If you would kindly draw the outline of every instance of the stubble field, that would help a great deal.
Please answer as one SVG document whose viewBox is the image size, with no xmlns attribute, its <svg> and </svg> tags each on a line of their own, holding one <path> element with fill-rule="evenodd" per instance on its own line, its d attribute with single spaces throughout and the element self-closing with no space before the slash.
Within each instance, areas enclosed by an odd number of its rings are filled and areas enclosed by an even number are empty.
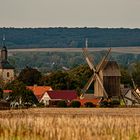
<svg viewBox="0 0 140 140">
<path fill-rule="evenodd" d="M 82 52 L 82 48 L 27 48 L 29 49 L 25 48 L 27 49 L 9 49 L 10 54 L 11 53 L 20 52 Z M 140 50 L 140 47 L 139 46 L 135 47 L 137 46 L 133 47 L 135 46 L 132 46 L 128 47 L 112 47 L 112 52 L 131 54 L 139 54 Z M 97 48 L 88 48 L 88 51 L 93 52 L 107 50 L 107 48 L 103 48 L 99 47 Z"/>
<path fill-rule="evenodd" d="M 77 109 L 67 108 L 44 108 L 42 109 L 36 109 L 18 110 L 0 111 L 0 140 L 140 140 L 140 108 L 88 108 L 90 109 L 84 108 Z"/>
</svg>

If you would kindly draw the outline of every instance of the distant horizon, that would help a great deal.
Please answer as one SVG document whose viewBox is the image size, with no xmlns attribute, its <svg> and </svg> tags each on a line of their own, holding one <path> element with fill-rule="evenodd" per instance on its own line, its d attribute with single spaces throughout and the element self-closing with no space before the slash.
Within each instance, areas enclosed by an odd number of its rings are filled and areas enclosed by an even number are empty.
<svg viewBox="0 0 140 140">
<path fill-rule="evenodd" d="M 21 27 L 9 26 L 5 27 L 7 26 L 3 27 L 0 26 L 0 28 L 17 28 L 21 29 L 30 28 L 34 29 L 37 28 L 43 28 L 41 29 L 46 28 L 95 28 L 108 29 L 140 29 L 140 27 L 101 27 L 97 26 L 99 27 L 93 26 L 78 26 L 80 27 L 76 26 L 70 26 L 72 27 L 68 26 L 57 26 L 43 27 L 38 27 L 40 26 L 36 27 L 38 26 L 34 27 L 26 26 Z"/>
</svg>

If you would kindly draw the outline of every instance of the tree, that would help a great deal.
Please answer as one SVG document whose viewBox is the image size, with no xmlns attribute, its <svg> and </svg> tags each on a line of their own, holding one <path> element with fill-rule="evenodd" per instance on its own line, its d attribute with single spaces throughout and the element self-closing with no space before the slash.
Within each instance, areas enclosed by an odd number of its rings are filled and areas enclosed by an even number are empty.
<svg viewBox="0 0 140 140">
<path fill-rule="evenodd" d="M 91 102 L 87 102 L 83 104 L 85 105 L 83 106 L 88 107 L 96 107 L 96 105 Z"/>
<path fill-rule="evenodd" d="M 52 72 L 50 75 L 46 76 L 42 79 L 42 84 L 45 85 L 51 86 L 49 85 L 51 85 L 53 89 L 64 89 L 62 90 L 67 89 L 67 83 L 66 85 L 67 81 L 67 76 L 69 75 L 65 72 L 61 71 L 55 71 L 57 72 Z"/>
<path fill-rule="evenodd" d="M 71 107 L 75 108 L 79 108 L 81 105 L 80 101 L 72 101 L 70 105 Z"/>
<path fill-rule="evenodd" d="M 59 101 L 57 104 L 57 107 L 67 107 L 67 104 L 65 100 L 61 100 L 63 101 Z"/>
<path fill-rule="evenodd" d="M 80 89 L 83 88 L 86 83 L 91 76 L 92 75 L 92 71 L 90 69 L 88 65 L 81 65 L 77 67 L 72 69 L 69 73 L 70 76 L 68 77 L 71 77 L 72 81 L 72 85 L 70 86 L 74 89 L 77 89 L 79 86 Z"/>
<path fill-rule="evenodd" d="M 133 67 L 132 76 L 136 85 L 139 86 L 140 86 L 140 62 L 138 62 L 134 64 Z"/>
<path fill-rule="evenodd" d="M 130 86 L 131 85 L 132 87 L 132 82 L 130 74 L 128 71 L 128 69 L 122 68 L 121 69 L 121 83 L 125 85 L 129 85 Z"/>
<path fill-rule="evenodd" d="M 79 92 L 79 89 L 83 88 L 85 84 L 88 80 L 89 78 L 92 74 L 92 73 L 87 65 L 82 65 L 80 66 L 79 66 L 71 70 L 67 71 L 57 71 L 53 72 L 49 75 L 42 78 L 41 83 L 42 85 L 46 85 L 50 86 L 51 85 L 53 89 L 74 90 L 78 90 Z"/>
<path fill-rule="evenodd" d="M 22 95 L 22 102 L 26 104 L 37 104 L 38 102 L 37 98 L 35 96 L 31 90 L 26 89 L 26 91 L 25 89 Z"/>
<path fill-rule="evenodd" d="M 28 67 L 27 67 L 21 71 L 18 77 L 18 79 L 27 85 L 31 86 L 35 84 L 39 84 L 39 82 L 41 78 L 42 77 L 41 72 L 40 72 L 36 69 Z"/>
<path fill-rule="evenodd" d="M 27 89 L 26 88 L 25 84 L 22 83 L 24 82 L 17 80 L 15 80 L 12 82 L 8 85 L 7 84 L 7 88 L 12 90 L 12 93 L 10 95 L 9 101 L 16 101 L 23 105 L 26 103 L 34 104 L 38 103 L 38 102 L 35 96 L 32 91 L 31 91 Z"/>
</svg>

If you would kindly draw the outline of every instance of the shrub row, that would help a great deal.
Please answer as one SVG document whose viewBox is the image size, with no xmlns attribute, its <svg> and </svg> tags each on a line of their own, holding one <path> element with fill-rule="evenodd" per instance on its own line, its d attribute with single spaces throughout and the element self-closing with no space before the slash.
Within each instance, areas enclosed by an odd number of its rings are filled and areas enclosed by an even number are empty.
<svg viewBox="0 0 140 140">
<path fill-rule="evenodd" d="M 120 101 L 119 100 L 115 100 L 109 101 L 105 100 L 101 102 L 100 103 L 100 107 L 116 107 L 120 106 Z"/>
<path fill-rule="evenodd" d="M 81 107 L 81 105 L 80 101 L 72 101 L 70 104 L 65 101 L 66 100 L 62 100 L 56 103 L 58 104 L 54 105 L 57 107 L 62 107 L 60 108 L 65 107 L 70 107 L 77 108 Z M 99 107 L 116 107 L 120 106 L 120 101 L 118 100 L 106 101 L 108 100 L 104 100 L 100 102 Z M 91 107 L 95 107 L 98 105 L 96 105 L 91 102 L 85 102 L 84 105 L 84 107 L 91 108 Z M 38 107 L 43 107 L 44 105 L 45 104 L 42 103 L 38 104 Z"/>
<path fill-rule="evenodd" d="M 63 100 L 64 101 L 59 101 L 57 105 L 57 107 L 67 107 L 67 106 L 75 108 L 79 108 L 81 105 L 80 101 L 73 101 L 69 104 L 71 105 L 67 105 L 67 102 Z M 96 105 L 95 105 L 91 102 L 87 102 L 83 105 L 86 107 L 96 107 Z"/>
<path fill-rule="evenodd" d="M 104 100 L 100 102 L 99 107 L 116 107 L 120 106 L 120 101 L 119 100 L 115 100 L 109 101 Z M 78 108 L 82 105 L 81 104 L 79 101 L 72 101 L 69 106 L 69 107 Z M 66 102 L 67 101 L 59 101 L 57 105 L 57 107 L 67 107 L 68 106 Z M 84 105 L 84 107 L 96 107 L 96 105 L 91 102 L 86 102 Z"/>
</svg>

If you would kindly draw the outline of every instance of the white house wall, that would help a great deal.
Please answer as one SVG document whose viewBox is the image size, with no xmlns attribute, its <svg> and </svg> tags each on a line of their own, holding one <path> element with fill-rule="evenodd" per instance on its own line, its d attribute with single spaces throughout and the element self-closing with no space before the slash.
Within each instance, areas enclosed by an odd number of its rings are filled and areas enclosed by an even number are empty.
<svg viewBox="0 0 140 140">
<path fill-rule="evenodd" d="M 130 89 L 125 96 L 126 97 L 132 99 L 132 91 Z M 131 106 L 133 104 L 132 101 L 125 98 L 126 105 Z"/>
<path fill-rule="evenodd" d="M 125 96 L 126 97 L 136 101 L 136 100 L 131 90 L 129 90 Z M 126 104 L 126 105 L 130 106 L 134 105 L 132 101 L 128 99 L 125 98 Z M 136 103 L 135 106 L 140 105 Z"/>
<path fill-rule="evenodd" d="M 51 99 L 47 92 L 46 91 L 39 102 L 44 104 L 45 106 L 49 105 L 49 100 L 51 100 Z"/>
</svg>

